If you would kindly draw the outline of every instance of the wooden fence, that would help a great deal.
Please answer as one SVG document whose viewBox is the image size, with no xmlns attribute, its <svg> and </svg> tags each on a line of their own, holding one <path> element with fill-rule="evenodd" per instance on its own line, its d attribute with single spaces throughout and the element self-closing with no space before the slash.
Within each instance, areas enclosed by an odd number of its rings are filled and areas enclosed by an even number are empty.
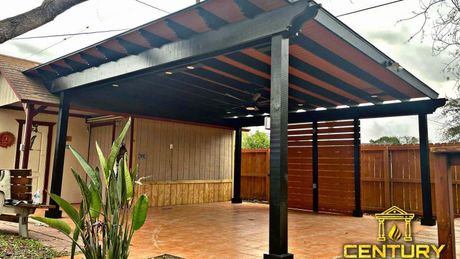
<svg viewBox="0 0 460 259">
<path fill-rule="evenodd" d="M 422 205 L 419 152 L 419 145 L 369 145 L 365 144 L 361 146 L 361 182 L 362 187 L 361 198 L 363 210 L 369 212 L 373 212 L 382 211 L 392 205 L 396 205 L 407 211 L 421 215 L 422 211 Z M 269 185 L 269 151 L 265 149 L 260 150 L 243 150 L 242 157 L 242 169 L 241 190 L 243 199 L 253 199 L 268 200 Z M 456 166 L 453 170 L 453 183 L 454 211 L 457 216 L 460 216 L 460 167 Z M 435 184 L 433 175 L 436 173 L 432 156 L 430 153 L 430 160 L 432 180 L 432 196 L 434 201 Z M 429 146 L 431 147 L 460 146 L 460 144 L 438 144 Z M 353 186 L 346 178 L 342 185 L 347 185 L 353 192 Z M 305 184 L 311 192 L 311 176 Z M 305 197 L 310 205 L 313 196 L 309 195 Z M 433 211 L 435 211 L 436 205 L 433 201 Z M 319 192 L 321 198 L 321 185 L 319 185 Z M 321 177 L 321 168 L 319 174 Z"/>
</svg>

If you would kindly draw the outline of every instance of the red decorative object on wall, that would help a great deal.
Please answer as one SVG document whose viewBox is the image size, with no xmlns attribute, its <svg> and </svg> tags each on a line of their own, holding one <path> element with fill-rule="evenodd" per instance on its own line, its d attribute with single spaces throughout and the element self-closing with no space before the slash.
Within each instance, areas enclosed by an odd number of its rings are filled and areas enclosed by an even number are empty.
<svg viewBox="0 0 460 259">
<path fill-rule="evenodd" d="M 13 145 L 15 141 L 15 137 L 13 133 L 9 132 L 1 132 L 0 135 L 0 147 L 5 148 L 7 148 Z"/>
</svg>

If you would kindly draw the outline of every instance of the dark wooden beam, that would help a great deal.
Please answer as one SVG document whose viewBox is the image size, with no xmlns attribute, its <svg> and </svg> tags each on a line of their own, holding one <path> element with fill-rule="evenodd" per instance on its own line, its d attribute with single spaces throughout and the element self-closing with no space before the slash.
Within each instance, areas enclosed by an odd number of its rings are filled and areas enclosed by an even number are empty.
<svg viewBox="0 0 460 259">
<path fill-rule="evenodd" d="M 141 53 L 137 55 L 132 55 L 122 58 L 115 62 L 109 62 L 101 65 L 97 68 L 91 68 L 84 71 L 56 79 L 52 82 L 50 87 L 53 92 L 57 92 L 77 87 L 110 81 L 121 77 L 125 77 L 129 74 L 133 76 L 144 72 L 147 70 L 160 70 L 170 67 L 186 64 L 190 62 L 196 62 L 214 56 L 250 46 L 256 46 L 259 44 L 268 42 L 272 35 L 286 31 L 293 19 L 304 11 L 309 5 L 309 1 L 299 1 L 282 8 L 278 9 L 258 15 L 255 18 L 236 23 L 230 24 L 219 29 L 200 34 L 185 40 L 168 43 L 159 48 L 154 48 Z"/>
<path fill-rule="evenodd" d="M 31 142 L 31 137 L 32 129 L 34 114 L 34 104 L 28 103 L 26 103 L 25 105 L 24 103 L 26 119 L 24 129 L 24 145 L 21 146 L 23 147 L 22 154 L 22 158 L 21 169 L 28 169 L 29 157 L 31 146 L 30 148 Z"/>
<path fill-rule="evenodd" d="M 421 181 L 422 193 L 423 215 L 421 222 L 422 225 L 433 226 L 437 223 L 433 215 L 432 202 L 431 190 L 430 167 L 429 146 L 428 133 L 428 129 L 427 114 L 419 114 L 418 117 L 419 127 L 420 157 Z"/>
<path fill-rule="evenodd" d="M 447 99 L 430 99 L 426 100 L 387 104 L 382 104 L 366 106 L 361 106 L 339 109 L 331 109 L 320 111 L 311 111 L 299 113 L 289 113 L 289 123 L 310 122 L 317 120 L 325 121 L 334 120 L 342 120 L 360 118 L 358 119 L 404 116 L 423 114 L 432 114 L 436 109 L 445 105 Z M 255 116 L 251 118 L 245 117 L 232 119 L 230 118 L 226 120 L 230 121 L 235 127 L 239 126 L 243 127 L 256 126 L 260 126 L 264 125 L 264 116 Z"/>
<path fill-rule="evenodd" d="M 236 129 L 235 130 L 235 139 L 234 160 L 234 175 L 233 190 L 233 194 L 232 203 L 242 203 L 241 194 L 241 159 L 242 153 L 241 155 L 242 141 L 242 128 L 238 128 Z"/>
<path fill-rule="evenodd" d="M 313 132 L 312 139 L 312 181 L 313 203 L 313 211 L 318 213 L 319 209 L 319 196 L 318 187 L 319 189 L 318 182 L 319 175 L 318 168 L 318 161 L 319 157 L 318 150 L 318 122 L 314 121 L 312 125 Z"/>
<path fill-rule="evenodd" d="M 68 124 L 70 104 L 70 100 L 69 93 L 62 92 L 60 95 L 60 103 L 58 116 L 57 129 L 53 167 L 53 172 L 50 192 L 59 196 L 61 195 L 62 184 L 64 165 Z M 62 212 L 59 207 L 53 199 L 50 202 L 51 205 L 55 205 L 55 207 L 48 209 L 45 213 L 45 217 L 56 218 L 62 218 Z"/>
<path fill-rule="evenodd" d="M 354 175 L 354 184 L 355 204 L 355 208 L 353 212 L 353 216 L 358 217 L 362 217 L 363 215 L 361 203 L 361 177 L 360 158 L 361 154 L 360 151 L 361 141 L 360 124 L 360 120 L 358 119 L 354 119 Z"/>
<path fill-rule="evenodd" d="M 288 254 L 288 192 L 287 188 L 288 182 L 288 117 L 289 66 L 289 39 L 285 38 L 281 35 L 272 36 L 271 55 L 271 96 L 270 113 L 271 117 L 270 138 L 270 182 L 269 237 L 269 254 L 264 255 L 264 259 L 279 258 L 294 258 L 293 254 Z"/>
</svg>

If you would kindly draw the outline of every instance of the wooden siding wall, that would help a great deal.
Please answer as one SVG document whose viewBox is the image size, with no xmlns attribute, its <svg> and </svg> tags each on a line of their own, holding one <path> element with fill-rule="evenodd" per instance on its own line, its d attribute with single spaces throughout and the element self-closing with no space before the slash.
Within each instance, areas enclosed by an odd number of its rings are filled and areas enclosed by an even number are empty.
<svg viewBox="0 0 460 259">
<path fill-rule="evenodd" d="M 14 103 L 19 101 L 18 97 L 16 96 L 6 79 L 0 74 L 0 106 L 2 106 Z"/>
<path fill-rule="evenodd" d="M 233 136 L 233 131 L 228 129 L 214 128 L 173 122 L 142 119 L 135 119 L 134 150 L 135 160 L 139 167 L 139 172 L 140 176 L 149 177 L 148 180 L 155 181 L 174 181 L 197 180 L 228 180 L 232 179 Z"/>
<path fill-rule="evenodd" d="M 241 170 L 241 198 L 248 200 L 269 200 L 269 176 L 268 178 L 269 170 L 269 149 L 243 149 L 241 163 L 242 161 Z"/>
<path fill-rule="evenodd" d="M 197 180 L 195 181 L 160 181 L 162 182 L 147 181 L 137 189 L 136 195 L 145 194 L 149 196 L 149 206 L 154 207 L 191 204 L 193 204 L 228 201 L 232 199 L 232 180 Z"/>
<path fill-rule="evenodd" d="M 90 126 L 90 139 L 89 146 L 90 144 L 89 153 L 89 163 L 94 167 L 99 167 L 99 161 L 96 149 L 96 141 L 103 152 L 106 156 L 110 153 L 111 146 L 113 141 L 112 139 L 113 135 L 113 125 L 106 125 L 102 126 Z"/>
<path fill-rule="evenodd" d="M 363 210 L 368 212 L 381 211 L 392 205 L 396 205 L 403 209 L 420 215 L 422 212 L 422 202 L 421 189 L 420 168 L 419 145 L 363 145 L 361 149 L 362 204 Z M 453 168 L 453 184 L 454 212 L 456 216 L 460 216 L 460 167 L 458 166 Z M 430 153 L 430 158 L 433 205 L 433 211 L 435 212 L 436 205 L 434 201 L 436 185 L 434 181 L 434 175 L 437 171 L 434 165 L 433 157 Z M 435 147 L 460 146 L 460 144 L 436 144 L 429 147 Z"/>
<path fill-rule="evenodd" d="M 354 157 L 353 138 L 354 125 L 352 120 L 347 121 L 318 122 L 318 205 L 319 211 L 331 211 L 336 212 L 351 213 L 354 208 Z M 309 210 L 313 208 L 312 171 L 312 146 L 313 132 L 312 123 L 289 124 L 288 137 L 288 168 L 289 172 L 288 183 L 288 205 L 292 208 L 305 209 Z"/>
</svg>

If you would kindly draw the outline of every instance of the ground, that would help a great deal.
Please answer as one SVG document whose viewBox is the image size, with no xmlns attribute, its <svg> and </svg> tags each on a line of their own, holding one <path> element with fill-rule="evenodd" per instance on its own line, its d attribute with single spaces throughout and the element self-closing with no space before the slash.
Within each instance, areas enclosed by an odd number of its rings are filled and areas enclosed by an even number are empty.
<svg viewBox="0 0 460 259">
<path fill-rule="evenodd" d="M 150 209 L 148 218 L 143 228 L 134 235 L 131 251 L 130 258 L 151 258 L 166 254 L 187 258 L 261 258 L 268 250 L 268 206 L 264 204 L 246 203 L 233 205 L 228 202 L 207 204 L 176 206 Z M 341 258 L 343 244 L 350 243 L 376 243 L 377 225 L 375 218 L 369 215 L 359 218 L 349 216 L 318 214 L 290 210 L 289 215 L 289 251 L 295 254 L 295 258 Z M 32 238 L 37 239 L 61 251 L 70 247 L 70 242 L 61 234 L 50 228 L 32 223 L 30 227 L 30 234 Z M 436 227 L 429 227 L 421 226 L 419 222 L 414 222 L 413 226 L 416 242 L 436 242 Z M 14 223 L 0 222 L 0 230 L 11 229 L 8 225 Z M 13 231 L 18 231 L 16 225 Z"/>
</svg>

